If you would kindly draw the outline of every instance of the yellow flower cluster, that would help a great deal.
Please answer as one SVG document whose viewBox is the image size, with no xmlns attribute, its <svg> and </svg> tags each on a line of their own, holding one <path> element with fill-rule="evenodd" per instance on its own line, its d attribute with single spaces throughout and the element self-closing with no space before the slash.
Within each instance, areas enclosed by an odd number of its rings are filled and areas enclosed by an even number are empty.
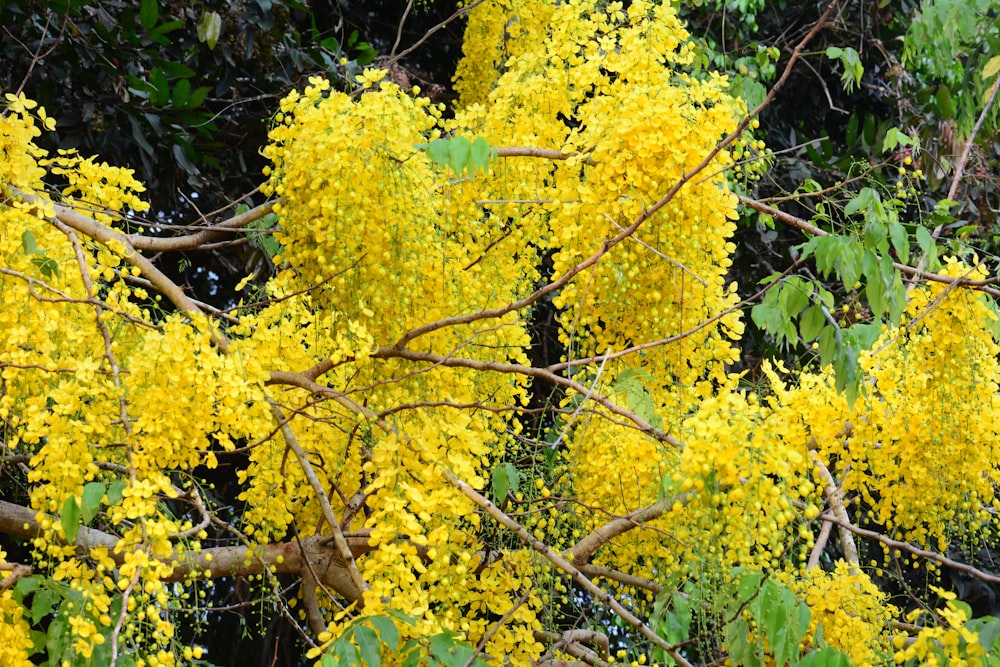
<svg viewBox="0 0 1000 667">
<path fill-rule="evenodd" d="M 128 210 L 139 212 L 149 210 L 149 204 L 141 199 L 137 194 L 145 191 L 145 186 L 134 178 L 134 170 L 112 166 L 105 162 L 97 163 L 93 157 L 84 158 L 77 154 L 75 150 L 59 150 L 59 156 L 41 161 L 42 166 L 49 166 L 49 173 L 64 177 L 67 182 L 61 193 L 65 197 L 74 196 L 78 206 L 90 213 L 97 220 L 104 223 L 114 223 L 118 216 L 112 215 Z"/>
<path fill-rule="evenodd" d="M 30 632 L 30 627 L 25 616 L 25 608 L 14 599 L 12 590 L 5 590 L 0 593 L 0 665 L 15 667 L 29 667 L 33 664 L 29 658 L 33 645 Z M 6 562 L 6 552 L 0 547 L 0 563 Z"/>
<path fill-rule="evenodd" d="M 984 667 L 993 662 L 980 641 L 979 634 L 965 625 L 971 618 L 971 611 L 967 606 L 955 600 L 956 594 L 932 587 L 945 601 L 945 607 L 935 611 L 941 622 L 923 627 L 911 642 L 901 635 L 894 639 L 894 644 L 897 650 L 894 655 L 895 663 L 924 667 Z M 912 622 L 917 620 L 926 613 L 920 609 L 911 613 L 907 618 Z"/>
<path fill-rule="evenodd" d="M 812 568 L 803 579 L 795 583 L 798 596 L 807 603 L 811 611 L 810 627 L 804 649 L 814 645 L 816 636 L 821 633 L 826 645 L 844 652 L 855 667 L 872 667 L 883 664 L 892 652 L 888 630 L 888 624 L 898 612 L 868 576 L 839 559 L 830 573 Z"/>
<path fill-rule="evenodd" d="M 992 510 L 997 501 L 994 491 L 998 472 L 992 463 L 981 468 L 983 474 L 954 474 L 967 468 L 970 461 L 995 462 L 1000 454 L 1000 432 L 990 417 L 1000 405 L 997 389 L 1000 380 L 999 347 L 986 327 L 970 327 L 969 322 L 989 322 L 996 317 L 983 296 L 938 282 L 911 290 L 902 326 L 888 328 L 869 352 L 863 353 L 859 363 L 865 374 L 865 393 L 851 412 L 833 388 L 831 374 L 802 374 L 799 388 L 777 393 L 795 438 L 808 440 L 842 483 L 846 496 L 859 495 L 859 503 L 868 513 L 863 518 L 896 531 L 906 539 L 934 549 L 944 549 L 952 539 L 992 530 Z M 948 259 L 944 275 L 982 278 L 985 273 Z"/>
<path fill-rule="evenodd" d="M 21 94 L 5 93 L 6 113 L 0 114 L 0 193 L 11 185 L 29 193 L 41 188 L 45 170 L 37 163 L 46 153 L 34 143 L 34 139 L 41 135 L 39 125 L 46 130 L 54 130 L 55 120 L 46 115 L 44 108 Z"/>
</svg>

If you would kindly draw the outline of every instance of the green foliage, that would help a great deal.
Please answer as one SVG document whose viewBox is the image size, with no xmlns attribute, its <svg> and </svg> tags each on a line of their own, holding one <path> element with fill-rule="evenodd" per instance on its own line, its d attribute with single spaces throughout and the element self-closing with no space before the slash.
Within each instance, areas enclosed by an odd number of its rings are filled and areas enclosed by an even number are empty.
<svg viewBox="0 0 1000 667">
<path fill-rule="evenodd" d="M 801 647 L 809 632 L 811 613 L 808 605 L 798 600 L 791 589 L 760 572 L 736 569 L 730 583 L 720 585 L 718 590 L 704 591 L 690 582 L 680 591 L 665 590 L 654 603 L 651 623 L 659 635 L 674 646 L 692 640 L 692 627 L 697 626 L 696 615 L 709 613 L 723 619 L 724 633 L 733 664 L 739 667 L 762 667 L 766 664 L 801 667 L 851 667 L 847 656 L 823 643 L 820 629 L 812 640 L 813 648 L 804 651 Z M 676 663 L 662 648 L 653 652 L 654 661 L 670 665 Z"/>
<path fill-rule="evenodd" d="M 32 255 L 31 261 L 44 278 L 60 277 L 60 272 L 58 263 L 53 259 L 46 256 L 48 249 L 38 249 L 36 239 L 33 233 L 26 229 L 22 234 L 21 238 L 23 252 L 27 255 Z"/>
<path fill-rule="evenodd" d="M 496 157 L 496 151 L 489 146 L 485 139 L 479 137 L 472 141 L 465 137 L 456 136 L 451 138 L 439 138 L 425 145 L 417 146 L 426 150 L 428 157 L 436 164 L 443 167 L 450 167 L 453 173 L 459 177 L 465 174 L 471 177 L 478 171 L 488 169 L 490 162 Z"/>
<path fill-rule="evenodd" d="M 247 224 L 248 229 L 257 231 L 251 231 L 248 236 L 254 246 L 265 253 L 271 260 L 282 251 L 282 244 L 276 240 L 273 232 L 277 229 L 278 217 L 273 213 L 269 213 Z M 243 214 L 250 210 L 246 204 L 241 204 L 234 210 L 237 215 Z"/>
<path fill-rule="evenodd" d="M 829 59 L 840 59 L 843 70 L 841 81 L 845 90 L 851 92 L 855 87 L 860 85 L 862 77 L 864 73 L 864 67 L 856 50 L 850 47 L 830 47 L 825 50 L 825 54 Z"/>
<path fill-rule="evenodd" d="M 501 504 L 506 500 L 508 493 L 512 494 L 516 494 L 520 491 L 521 473 L 509 462 L 504 462 L 496 466 L 493 470 L 491 478 L 492 484 L 492 491 L 494 499 L 497 504 Z"/>
<path fill-rule="evenodd" d="M 962 134 L 967 135 L 984 105 L 991 82 L 989 73 L 998 65 L 990 66 L 1000 49 L 1000 5 L 994 0 L 927 0 L 907 31 L 902 52 L 903 64 L 911 67 L 923 77 L 926 85 L 930 86 L 937 82 L 935 97 L 936 111 L 943 119 L 954 117 Z M 995 104 L 988 116 L 986 131 L 995 130 L 1000 120 L 1000 112 Z M 978 76 L 969 76 L 970 72 L 982 73 Z"/>
<path fill-rule="evenodd" d="M 221 32 L 222 24 L 221 16 L 216 12 L 203 10 L 197 25 L 197 33 L 199 41 L 205 43 L 212 51 L 216 46 Z"/>
<path fill-rule="evenodd" d="M 60 522 L 65 534 L 67 543 L 71 544 L 75 542 L 77 534 L 81 525 L 89 525 L 105 505 L 105 496 L 107 500 L 106 506 L 110 507 L 116 505 L 122 498 L 122 492 L 127 486 L 125 482 L 119 480 L 107 485 L 100 482 L 89 482 L 84 487 L 82 498 L 79 502 L 75 496 L 67 497 L 60 511 Z"/>
<path fill-rule="evenodd" d="M 347 628 L 328 648 L 318 663 L 323 667 L 381 667 L 383 655 L 392 654 L 401 659 L 404 667 L 423 665 L 430 667 L 485 667 L 486 663 L 475 658 L 475 649 L 460 640 L 457 633 L 446 631 L 428 637 L 408 640 L 401 643 L 400 634 L 393 619 L 405 625 L 414 626 L 417 620 L 403 613 L 392 610 L 383 615 L 369 616 L 353 621 Z M 396 664 L 394 657 L 390 664 Z"/>
<path fill-rule="evenodd" d="M 662 419 L 656 414 L 654 397 L 650 387 L 655 385 L 655 381 L 651 374 L 640 368 L 627 369 L 620 373 L 614 382 L 614 394 L 624 396 L 624 401 L 627 407 L 638 415 L 646 422 L 657 428 L 662 427 Z"/>
<path fill-rule="evenodd" d="M 101 667 L 110 663 L 112 642 L 110 640 L 113 627 L 104 626 L 99 629 L 103 641 L 95 644 L 93 654 L 88 658 L 81 657 L 73 648 L 74 633 L 70 618 L 78 616 L 85 603 L 83 595 L 63 582 L 58 582 L 43 576 L 35 575 L 19 579 L 13 588 L 13 597 L 28 610 L 28 617 L 32 626 L 44 628 L 31 631 L 35 655 L 46 656 L 46 660 L 36 663 L 44 667 Z M 109 612 L 117 618 L 121 610 L 121 597 L 116 597 L 112 602 Z M 118 665 L 125 667 L 134 667 L 135 660 L 127 655 L 119 655 Z"/>
</svg>

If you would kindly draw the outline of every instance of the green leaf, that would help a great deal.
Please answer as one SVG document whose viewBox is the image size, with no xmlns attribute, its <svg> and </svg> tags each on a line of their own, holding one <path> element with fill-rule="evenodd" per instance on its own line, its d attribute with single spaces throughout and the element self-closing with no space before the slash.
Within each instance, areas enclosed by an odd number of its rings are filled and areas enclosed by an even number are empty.
<svg viewBox="0 0 1000 667">
<path fill-rule="evenodd" d="M 984 81 L 989 80 L 1000 71 L 1000 55 L 991 58 L 984 67 L 982 73 L 982 77 Z"/>
<path fill-rule="evenodd" d="M 991 619 L 982 626 L 978 632 L 978 640 L 983 649 L 988 653 L 992 650 L 998 638 L 1000 638 L 1000 620 Z"/>
<path fill-rule="evenodd" d="M 672 644 L 677 644 L 689 638 L 690 626 L 692 619 L 690 604 L 684 597 L 675 594 L 671 602 L 671 608 L 665 611 L 657 625 L 658 634 Z"/>
<path fill-rule="evenodd" d="M 196 27 L 198 40 L 203 43 L 207 44 L 210 50 L 214 49 L 221 33 L 222 21 L 221 16 L 215 11 L 207 12 L 203 10 Z"/>
<path fill-rule="evenodd" d="M 821 330 L 818 339 L 821 366 L 825 368 L 828 365 L 832 364 L 842 343 L 842 337 L 839 328 L 831 325 Z"/>
<path fill-rule="evenodd" d="M 781 291 L 781 300 L 785 308 L 785 315 L 790 318 L 797 317 L 808 304 L 813 291 L 813 284 L 800 278 L 793 276 L 786 281 Z"/>
<path fill-rule="evenodd" d="M 198 109 L 204 102 L 212 88 L 207 86 L 202 86 L 193 91 L 188 101 L 187 108 L 192 109 Z"/>
<path fill-rule="evenodd" d="M 391 619 L 385 616 L 378 615 L 366 619 L 376 630 L 382 642 L 387 646 L 389 651 L 396 652 L 399 646 L 399 633 Z"/>
<path fill-rule="evenodd" d="M 390 616 L 409 626 L 414 627 L 417 625 L 417 619 L 409 615 L 394 609 L 386 609 L 385 613 Z"/>
<path fill-rule="evenodd" d="M 767 90 L 765 86 L 757 80 L 748 76 L 732 75 L 731 80 L 732 82 L 730 88 L 732 94 L 745 100 L 748 108 L 755 108 L 763 101 L 767 94 Z"/>
<path fill-rule="evenodd" d="M 450 158 L 450 143 L 449 139 L 439 138 L 434 140 L 427 145 L 427 154 L 432 161 L 441 166 L 448 166 Z"/>
<path fill-rule="evenodd" d="M 46 648 L 48 655 L 62 657 L 68 650 L 72 640 L 68 618 L 65 614 L 59 614 L 52 620 L 47 631 Z"/>
<path fill-rule="evenodd" d="M 191 68 L 180 63 L 167 61 L 165 62 L 160 62 L 159 65 L 160 69 L 169 77 L 178 78 L 190 78 L 195 76 L 196 72 Z"/>
<path fill-rule="evenodd" d="M 124 490 L 127 486 L 126 482 L 122 481 L 115 481 L 110 484 L 107 491 L 108 501 L 109 508 L 116 505 L 122 500 Z"/>
<path fill-rule="evenodd" d="M 808 653 L 799 660 L 795 667 L 852 667 L 849 658 L 843 653 L 837 649 L 828 646 L 824 646 Z"/>
<path fill-rule="evenodd" d="M 15 599 L 19 602 L 23 601 L 23 598 L 39 589 L 41 582 L 41 576 L 34 575 L 18 579 L 14 586 L 13 591 Z"/>
<path fill-rule="evenodd" d="M 875 117 L 871 114 L 867 114 L 864 118 L 862 130 L 862 142 L 863 148 L 867 151 L 873 147 L 875 143 L 875 135 L 876 131 L 875 124 Z"/>
<path fill-rule="evenodd" d="M 740 577 L 737 589 L 737 598 L 741 603 L 745 603 L 753 598 L 761 588 L 761 584 L 764 578 L 763 572 L 747 572 Z"/>
<path fill-rule="evenodd" d="M 452 138 L 449 144 L 449 159 L 448 163 L 453 170 L 456 176 L 461 175 L 469 164 L 469 159 L 471 155 L 472 144 L 470 140 L 464 137 L 457 136 Z"/>
<path fill-rule="evenodd" d="M 361 657 L 358 648 L 354 644 L 349 641 L 347 636 L 343 636 L 334 643 L 334 653 L 337 660 L 337 664 L 343 667 L 361 667 Z"/>
<path fill-rule="evenodd" d="M 930 270 L 935 270 L 937 266 L 937 246 L 929 231 L 924 226 L 919 226 L 916 230 L 915 235 L 917 242 L 923 253 L 927 259 L 927 265 Z"/>
<path fill-rule="evenodd" d="M 507 496 L 510 486 L 506 469 L 503 465 L 498 465 L 493 469 L 492 478 L 492 487 L 494 502 L 498 504 L 502 503 Z"/>
<path fill-rule="evenodd" d="M 915 141 L 896 127 L 890 127 L 887 131 L 883 141 L 882 152 L 885 153 L 895 149 L 898 145 L 908 146 L 913 144 Z"/>
<path fill-rule="evenodd" d="M 871 187 L 866 187 L 861 189 L 857 195 L 848 202 L 844 209 L 844 214 L 849 217 L 855 215 L 858 211 L 869 208 L 877 194 Z"/>
<path fill-rule="evenodd" d="M 484 170 L 488 167 L 492 157 L 492 150 L 487 141 L 483 137 L 478 137 L 472 142 L 471 151 L 471 164 L 475 170 Z"/>
<path fill-rule="evenodd" d="M 188 104 L 191 92 L 191 85 L 189 79 L 182 79 L 174 85 L 171 97 L 172 105 L 176 108 L 185 108 Z"/>
<path fill-rule="evenodd" d="M 81 513 L 79 504 L 74 496 L 69 496 L 64 502 L 60 512 L 60 521 L 66 537 L 67 543 L 74 544 L 80 524 Z"/>
<path fill-rule="evenodd" d="M 935 97 L 935 105 L 937 113 L 941 119 L 946 120 L 951 119 L 954 115 L 954 106 L 950 90 L 946 85 L 941 85 L 937 90 Z"/>
<path fill-rule="evenodd" d="M 893 247 L 900 262 L 908 265 L 910 249 L 908 235 L 903 225 L 894 219 L 888 226 L 889 235 Z"/>
<path fill-rule="evenodd" d="M 170 40 L 164 35 L 177 30 L 184 26 L 184 22 L 180 20 L 165 22 L 148 33 L 148 37 L 157 44 L 164 45 L 170 45 Z"/>
<path fill-rule="evenodd" d="M 458 660 L 456 654 L 457 644 L 453 634 L 446 632 L 441 632 L 429 638 L 428 643 L 431 655 L 438 660 L 441 664 L 446 666 L 455 664 L 462 665 L 466 660 Z"/>
<path fill-rule="evenodd" d="M 107 487 L 103 483 L 97 482 L 91 482 L 85 485 L 82 497 L 82 510 L 81 514 L 83 523 L 88 526 L 100 510 L 104 495 L 107 491 Z"/>
<path fill-rule="evenodd" d="M 48 588 L 40 588 L 33 594 L 31 609 L 32 624 L 37 624 L 43 619 L 52 614 L 57 598 L 56 592 Z"/>
<path fill-rule="evenodd" d="M 159 16 L 159 9 L 157 0 L 142 0 L 140 11 L 140 22 L 143 28 L 150 31 L 156 24 Z"/>
<path fill-rule="evenodd" d="M 162 69 L 158 67 L 154 67 L 150 74 L 150 84 L 153 88 L 153 93 L 151 101 L 156 105 L 165 105 L 170 97 L 170 87 L 166 77 Z"/>
<path fill-rule="evenodd" d="M 38 252 L 37 243 L 36 238 L 30 230 L 25 230 L 22 234 L 21 241 L 23 250 L 26 255 L 34 254 Z"/>
<path fill-rule="evenodd" d="M 849 148 L 853 146 L 857 140 L 858 132 L 859 118 L 857 114 L 851 114 L 850 118 L 849 118 L 845 132 L 845 137 L 846 143 Z"/>
<path fill-rule="evenodd" d="M 520 474 L 513 464 L 506 462 L 505 466 L 507 474 L 507 478 L 511 491 L 515 494 L 519 492 L 520 484 Z"/>
<path fill-rule="evenodd" d="M 32 264 L 36 267 L 45 278 L 50 278 L 54 275 L 59 277 L 60 273 L 58 263 L 53 259 L 42 256 L 36 256 L 31 259 Z"/>
<path fill-rule="evenodd" d="M 364 625 L 355 626 L 355 637 L 360 648 L 361 657 L 368 667 L 380 667 L 381 661 L 381 644 L 374 630 Z"/>
<path fill-rule="evenodd" d="M 800 337 L 807 342 L 813 341 L 827 323 L 822 307 L 816 305 L 812 305 L 804 311 L 800 319 L 799 326 Z"/>
</svg>

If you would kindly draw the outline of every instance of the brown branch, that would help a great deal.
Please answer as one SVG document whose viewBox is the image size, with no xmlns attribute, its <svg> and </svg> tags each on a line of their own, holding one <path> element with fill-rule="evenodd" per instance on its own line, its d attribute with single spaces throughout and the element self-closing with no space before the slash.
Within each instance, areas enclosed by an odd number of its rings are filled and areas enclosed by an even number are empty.
<svg viewBox="0 0 1000 667">
<path fill-rule="evenodd" d="M 537 631 L 533 633 L 536 639 L 545 642 L 553 642 L 551 648 L 538 660 L 547 661 L 549 656 L 557 650 L 561 650 L 575 657 L 582 659 L 588 664 L 597 666 L 606 664 L 610 656 L 610 647 L 607 635 L 597 631 L 578 628 L 573 628 L 560 633 L 545 631 Z M 601 654 L 599 654 L 583 646 L 584 643 L 596 644 Z"/>
<path fill-rule="evenodd" d="M 840 526 L 859 536 L 875 540 L 890 548 L 905 551 L 915 556 L 932 560 L 953 569 L 963 572 L 988 583 L 1000 583 L 1000 576 L 986 572 L 968 564 L 956 561 L 941 554 L 923 549 L 909 543 L 893 539 L 877 532 L 855 526 L 849 522 L 843 522 L 838 517 L 823 513 L 816 518 Z"/>
<path fill-rule="evenodd" d="M 0 565 L 0 572 L 9 572 L 0 583 L 0 591 L 7 590 L 12 586 L 20 579 L 24 577 L 31 576 L 33 571 L 31 567 L 23 564 L 2 562 Z"/>
<path fill-rule="evenodd" d="M 509 621 L 517 610 L 529 599 L 531 593 L 531 589 L 529 586 L 512 605 L 510 609 L 487 630 L 483 635 L 472 653 L 463 664 L 463 667 L 470 667 L 476 661 L 476 657 L 482 653 L 486 645 L 499 629 Z"/>
<path fill-rule="evenodd" d="M 308 561 L 317 575 L 318 580 L 349 600 L 356 590 L 339 553 L 331 547 L 330 535 L 315 535 L 301 540 L 301 546 L 295 542 L 267 544 L 253 547 L 233 546 L 207 548 L 198 552 L 177 551 L 165 562 L 173 568 L 170 575 L 164 578 L 163 582 L 179 582 L 194 578 L 218 578 L 238 575 L 247 576 L 261 573 L 272 567 L 276 573 L 299 575 Z M 0 533 L 27 540 L 31 540 L 44 532 L 34 510 L 20 505 L 0 500 Z M 117 536 L 86 526 L 80 526 L 75 543 L 78 555 L 85 556 L 94 548 L 107 549 L 107 555 L 120 565 L 125 561 L 125 550 L 115 551 L 120 540 Z M 368 543 L 369 531 L 345 533 L 345 538 L 355 558 L 374 550 Z"/>
<path fill-rule="evenodd" d="M 290 420 L 286 418 L 279 406 L 273 400 L 268 399 L 274 419 L 279 425 L 286 444 L 294 453 L 321 506 L 323 515 L 333 534 L 333 541 L 356 589 L 353 593 L 353 599 L 358 601 L 359 607 L 363 602 L 362 593 L 370 588 L 361 575 L 349 546 L 345 538 L 325 491 L 312 466 L 306 453 L 299 443 L 290 426 Z"/>
<path fill-rule="evenodd" d="M 641 527 L 643 523 L 657 519 L 676 503 L 685 500 L 686 494 L 663 499 L 651 505 L 634 511 L 623 517 L 616 518 L 591 532 L 563 554 L 567 558 L 575 565 L 579 566 L 588 562 L 600 547 L 608 543 L 615 538 L 633 529 Z"/>
<path fill-rule="evenodd" d="M 165 252 L 189 250 L 194 250 L 208 243 L 223 237 L 230 233 L 237 232 L 251 223 L 271 213 L 278 200 L 272 200 L 230 218 L 218 224 L 193 234 L 171 237 L 152 237 L 136 234 L 123 235 L 134 249 L 155 252 Z"/>
<path fill-rule="evenodd" d="M 646 590 L 658 595 L 664 590 L 663 586 L 652 580 L 629 574 L 603 566 L 594 565 L 589 563 L 577 565 L 578 569 L 585 574 L 591 577 L 599 577 L 611 580 L 628 586 L 632 586 Z"/>
<path fill-rule="evenodd" d="M 840 528 L 839 535 L 845 558 L 853 573 L 857 573 L 859 561 L 858 550 L 853 538 L 848 528 L 851 523 L 844 504 L 843 494 L 829 470 L 819 458 L 815 450 L 809 450 L 809 456 L 810 460 L 819 472 L 823 480 L 824 492 L 834 514 L 838 519 Z"/>
<path fill-rule="evenodd" d="M 50 202 L 55 215 L 55 219 L 76 231 L 83 234 L 114 251 L 117 244 L 117 250 L 124 250 L 123 259 L 131 265 L 137 267 L 144 276 L 181 311 L 191 316 L 201 316 L 206 314 L 184 292 L 181 288 L 162 272 L 148 259 L 140 254 L 132 244 L 127 236 L 100 223 L 64 205 Z M 46 204 L 41 197 L 11 188 L 17 197 L 35 208 L 36 215 L 45 215 Z M 224 352 L 228 350 L 228 339 L 213 326 L 210 331 L 213 342 Z"/>
<path fill-rule="evenodd" d="M 975 142 L 976 137 L 984 122 L 996 98 L 1000 84 L 1000 76 L 997 76 L 990 90 L 984 106 L 969 136 L 965 142 L 963 149 L 955 168 L 955 172 L 946 198 L 953 201 L 957 194 L 958 188 L 965 169 L 972 146 Z M 933 238 L 937 238 L 943 226 L 939 225 L 934 231 Z"/>
</svg>

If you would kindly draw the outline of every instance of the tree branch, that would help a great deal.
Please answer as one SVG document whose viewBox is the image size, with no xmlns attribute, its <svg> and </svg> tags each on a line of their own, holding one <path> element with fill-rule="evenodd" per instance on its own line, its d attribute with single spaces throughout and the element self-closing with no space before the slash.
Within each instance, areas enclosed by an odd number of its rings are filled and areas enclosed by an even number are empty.
<svg viewBox="0 0 1000 667">
<path fill-rule="evenodd" d="M 198 552 L 176 551 L 167 562 L 174 570 L 163 582 L 179 582 L 192 578 L 215 578 L 258 574 L 270 568 L 279 573 L 300 575 L 307 559 L 320 581 L 350 601 L 356 601 L 357 590 L 339 553 L 331 548 L 329 535 L 315 535 L 301 540 L 301 547 L 295 542 L 269 544 L 254 547 L 234 546 L 207 548 Z M 0 533 L 31 541 L 43 532 L 35 510 L 0 499 Z M 79 555 L 86 556 L 93 548 L 104 548 L 118 565 L 124 563 L 125 551 L 115 551 L 119 537 L 85 526 L 80 526 L 75 543 Z M 344 534 L 352 555 L 356 558 L 374 549 L 368 543 L 368 530 Z"/>
<path fill-rule="evenodd" d="M 676 503 L 683 501 L 686 497 L 686 493 L 661 500 L 649 506 L 636 510 L 625 516 L 612 520 L 588 534 L 563 554 L 567 558 L 576 566 L 580 566 L 588 562 L 600 547 L 608 543 L 615 538 L 635 528 L 641 527 L 643 523 L 654 520 L 659 517 Z"/>
<path fill-rule="evenodd" d="M 185 294 L 183 290 L 161 271 L 148 259 L 140 254 L 126 235 L 110 228 L 66 206 L 50 201 L 56 219 L 76 231 L 87 236 L 112 250 L 124 251 L 122 258 L 131 265 L 137 267 L 144 276 L 181 311 L 195 318 L 206 315 L 199 306 Z M 23 201 L 34 207 L 37 215 L 44 215 L 46 208 L 41 197 L 14 189 L 14 194 Z M 212 341 L 224 352 L 228 351 L 228 339 L 218 329 L 210 325 Z M 114 249 L 115 243 L 121 247 Z"/>
<path fill-rule="evenodd" d="M 323 514 L 333 534 L 333 541 L 353 583 L 356 588 L 351 599 L 358 601 L 359 607 L 363 604 L 362 593 L 370 588 L 361 575 L 325 491 L 314 470 L 307 456 L 290 427 L 289 421 L 284 415 L 279 406 L 272 400 L 268 399 L 274 419 L 278 424 L 287 445 L 294 453 L 321 506 Z"/>
<path fill-rule="evenodd" d="M 941 554 L 923 549 L 909 543 L 893 539 L 877 532 L 855 526 L 848 522 L 844 522 L 838 517 L 824 513 L 819 515 L 818 519 L 835 524 L 859 536 L 875 540 L 890 548 L 905 551 L 915 556 L 932 560 L 948 567 L 967 574 L 988 583 L 1000 584 L 1000 576 L 986 572 L 968 564 L 953 560 Z"/>
</svg>

